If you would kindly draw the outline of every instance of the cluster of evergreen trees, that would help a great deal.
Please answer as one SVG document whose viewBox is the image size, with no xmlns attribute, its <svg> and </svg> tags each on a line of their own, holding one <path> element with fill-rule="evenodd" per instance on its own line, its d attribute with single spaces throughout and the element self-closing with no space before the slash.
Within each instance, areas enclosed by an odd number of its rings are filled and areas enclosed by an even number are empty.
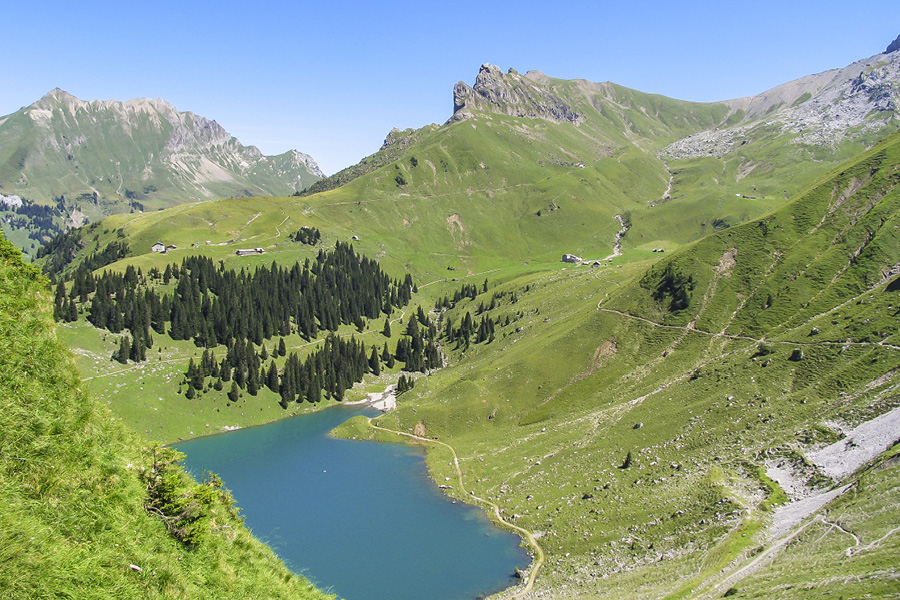
<svg viewBox="0 0 900 600">
<path fill-rule="evenodd" d="M 471 343 L 493 342 L 495 338 L 495 330 L 497 323 L 492 316 L 483 314 L 495 309 L 504 296 L 511 295 L 512 303 L 518 302 L 514 292 L 494 292 L 487 307 L 482 300 L 475 311 L 476 317 L 481 316 L 481 320 L 476 320 L 468 310 L 460 320 L 459 325 L 455 326 L 452 318 L 445 316 L 441 338 L 449 342 L 455 343 L 457 348 L 469 349 Z M 452 309 L 461 301 L 466 299 L 473 301 L 488 290 L 488 279 L 479 287 L 473 284 L 464 284 L 450 296 L 439 298 L 434 308 L 439 311 L 444 311 Z M 504 324 L 508 325 L 510 321 L 508 315 Z"/>
<path fill-rule="evenodd" d="M 313 246 L 319 242 L 321 238 L 320 232 L 317 228 L 305 226 L 299 230 L 289 235 L 290 240 Z"/>
<path fill-rule="evenodd" d="M 439 298 L 435 305 L 435 309 L 439 311 L 443 309 L 451 309 L 455 307 L 457 303 L 464 299 L 468 299 L 472 300 L 476 299 L 480 292 L 477 286 L 473 284 L 463 284 L 459 289 L 455 291 L 452 297 L 446 296 Z M 481 288 L 481 293 L 488 291 L 488 281 L 486 278 Z"/>
<path fill-rule="evenodd" d="M 443 333 L 443 338 L 448 341 L 456 343 L 456 348 L 463 347 L 467 350 L 471 343 L 493 342 L 495 338 L 495 320 L 489 315 L 483 315 L 476 326 L 476 322 L 468 310 L 460 322 L 459 327 L 454 327 L 452 318 L 446 317 Z"/>
<path fill-rule="evenodd" d="M 179 340 L 193 339 L 197 346 L 212 347 L 222 344 L 231 347 L 238 338 L 259 345 L 277 335 L 285 336 L 295 331 L 307 339 L 316 338 L 321 328 L 333 332 L 342 324 L 354 324 L 362 332 L 366 320 L 390 313 L 408 303 L 415 288 L 409 273 L 402 282 L 388 277 L 375 261 L 356 254 L 348 243 L 338 242 L 332 252 L 320 251 L 315 260 L 283 268 L 274 263 L 269 267 L 260 267 L 251 272 L 226 270 L 221 262 L 217 265 L 209 258 L 196 256 L 186 257 L 180 266 L 169 265 L 162 276 L 163 283 L 178 279 L 173 293 L 164 295 L 147 285 L 141 272 L 129 266 L 124 274 L 106 272 L 96 277 L 84 269 L 77 270 L 67 295 L 64 283 L 58 284 L 54 312 L 59 320 L 73 321 L 78 318 L 75 300 L 86 303 L 90 295 L 88 319 L 95 326 L 116 333 L 128 329 L 133 343 L 148 348 L 152 330 Z M 158 278 L 158 269 L 150 277 Z"/>
<path fill-rule="evenodd" d="M 316 338 L 320 328 L 333 332 L 342 324 L 352 324 L 364 330 L 364 319 L 372 319 L 406 305 L 415 289 L 408 273 L 403 282 L 392 280 L 381 270 L 377 262 L 355 253 L 349 244 L 338 241 L 333 252 L 320 251 L 315 261 L 283 269 L 274 263 L 270 268 L 260 267 L 253 272 L 225 270 L 221 262 L 217 268 L 209 258 L 188 256 L 182 264 L 181 275 L 172 298 L 170 320 L 170 336 L 174 339 L 193 339 L 198 346 L 214 346 L 241 337 L 259 344 L 275 335 L 286 335 L 295 330 L 306 339 Z"/>
<path fill-rule="evenodd" d="M 286 356 L 286 347 L 282 338 L 274 355 L 270 359 L 264 344 L 258 351 L 251 341 L 245 344 L 239 337 L 229 346 L 225 357 L 219 362 L 211 351 L 206 348 L 198 364 L 191 359 L 185 377 L 186 388 L 185 395 L 188 399 L 194 398 L 196 393 L 210 388 L 220 391 L 230 382 L 228 397 L 231 401 L 236 401 L 243 390 L 255 397 L 263 386 L 281 395 L 280 405 L 286 409 L 291 402 L 319 402 L 325 394 L 340 401 L 345 391 L 370 371 L 365 345 L 352 337 L 348 341 L 329 333 L 321 348 L 302 360 L 295 351 L 287 355 L 283 369 L 279 372 L 276 361 L 277 356 Z M 207 377 L 215 380 L 207 383 Z"/>
<path fill-rule="evenodd" d="M 418 315 L 410 317 L 405 333 L 405 337 L 401 337 L 398 341 L 394 357 L 405 364 L 404 370 L 425 372 L 442 366 L 442 358 L 436 344 L 437 332 L 433 323 L 428 319 L 423 310 L 419 306 Z"/>
<path fill-rule="evenodd" d="M 364 332 L 366 320 L 384 316 L 383 335 L 391 337 L 390 315 L 397 308 L 407 305 L 416 289 L 408 273 L 402 281 L 389 278 L 374 261 L 355 253 L 350 245 L 339 241 L 332 252 L 320 251 L 315 259 L 284 268 L 274 264 L 252 270 L 226 271 L 223 263 L 196 256 L 186 257 L 180 265 L 170 263 L 162 273 L 155 267 L 147 275 L 130 265 L 123 274 L 106 271 L 96 276 L 86 268 L 78 268 L 69 283 L 57 283 L 54 310 L 57 320 L 76 321 L 80 312 L 95 326 L 123 336 L 112 358 L 121 362 L 146 360 L 146 350 L 153 345 L 153 335 L 166 333 L 174 339 L 190 339 L 205 349 L 199 361 L 191 360 L 185 374 L 185 396 L 190 399 L 207 390 L 228 390 L 228 398 L 235 402 L 243 391 L 254 396 L 265 386 L 278 395 L 283 408 L 294 402 L 318 402 L 323 396 L 341 400 L 345 392 L 368 373 L 380 374 L 383 368 L 392 369 L 399 360 L 405 371 L 427 371 L 441 366 L 443 358 L 437 346 L 437 328 L 421 308 L 410 317 L 392 352 L 387 343 L 369 348 L 360 340 L 329 335 L 317 350 L 302 359 L 297 353 L 287 353 L 284 336 L 296 333 L 311 341 L 323 329 L 334 332 L 341 324 L 352 324 Z M 225 345 L 226 355 L 219 360 L 210 348 Z M 279 342 L 270 356 L 265 342 L 279 336 Z M 174 283 L 170 293 L 157 285 Z"/>
<path fill-rule="evenodd" d="M 28 230 L 28 237 L 40 244 L 50 240 L 64 231 L 64 214 L 57 206 L 38 204 L 29 199 L 22 197 L 19 206 L 9 206 L 0 202 L 0 213 L 13 213 L 9 215 L 4 215 L 4 219 L 13 230 L 20 229 Z"/>
<path fill-rule="evenodd" d="M 54 238 L 38 250 L 36 257 L 39 259 L 45 256 L 50 256 L 44 267 L 44 271 L 52 277 L 60 275 L 65 267 L 73 261 L 78 252 L 86 246 L 87 242 L 83 240 L 84 230 L 80 229 L 73 229 Z M 114 240 L 102 248 L 93 252 L 86 257 L 77 269 L 87 273 L 108 265 L 128 256 L 130 252 L 130 247 L 125 241 Z M 120 237 L 124 237 L 124 232 L 120 229 L 117 233 Z"/>
<path fill-rule="evenodd" d="M 436 332 L 434 324 L 425 316 L 426 326 L 420 328 L 417 316 L 411 316 L 405 334 L 398 340 L 396 353 L 391 354 L 387 342 L 380 353 L 375 345 L 367 352 L 366 345 L 351 336 L 348 341 L 330 333 L 324 341 L 323 346 L 303 359 L 295 352 L 287 353 L 283 337 L 271 358 L 264 344 L 257 350 L 252 341 L 245 342 L 239 337 L 229 344 L 227 354 L 220 363 L 209 349 L 205 349 L 198 364 L 191 359 L 185 377 L 186 397 L 191 400 L 197 393 L 211 388 L 221 392 L 230 380 L 229 400 L 236 401 L 243 389 L 255 397 L 263 386 L 280 395 L 280 404 L 285 409 L 293 402 L 319 402 L 325 395 L 341 402 L 345 392 L 369 373 L 380 375 L 383 366 L 392 369 L 398 360 L 404 362 L 404 371 L 425 371 L 441 366 L 442 359 L 435 342 Z M 283 368 L 279 370 L 276 357 L 286 355 Z M 412 379 L 402 377 L 406 391 L 412 387 Z"/>
<path fill-rule="evenodd" d="M 165 324 L 170 308 L 169 296 L 160 297 L 152 288 L 139 287 L 144 281 L 142 274 L 130 265 L 123 274 L 106 271 L 96 277 L 86 269 L 77 269 L 67 294 L 65 283 L 57 283 L 54 305 L 54 315 L 58 320 L 70 322 L 76 321 L 79 315 L 76 306 L 76 301 L 88 305 L 87 320 L 96 327 L 117 333 L 128 330 L 131 334 L 122 338 L 119 347 L 113 354 L 112 358 L 120 362 L 145 360 L 147 349 L 153 346 L 152 330 L 160 334 L 165 332 Z"/>
<path fill-rule="evenodd" d="M 396 395 L 400 395 L 410 390 L 414 387 L 415 383 L 414 379 L 405 375 L 406 374 L 401 374 L 398 380 L 396 388 Z"/>
</svg>

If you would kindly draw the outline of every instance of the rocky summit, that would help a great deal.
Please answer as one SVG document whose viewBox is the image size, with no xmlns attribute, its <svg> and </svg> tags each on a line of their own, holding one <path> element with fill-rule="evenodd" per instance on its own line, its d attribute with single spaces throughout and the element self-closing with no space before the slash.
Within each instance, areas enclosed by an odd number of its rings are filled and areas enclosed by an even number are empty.
<svg viewBox="0 0 900 600">
<path fill-rule="evenodd" d="M 544 77 L 542 73 L 535 71 L 522 76 L 511 68 L 506 75 L 497 67 L 486 63 L 481 66 L 473 88 L 462 82 L 458 82 L 454 88 L 454 112 L 451 121 L 464 119 L 471 115 L 473 110 L 499 113 L 518 117 L 547 119 L 558 123 L 567 122 L 577 123 L 584 118 L 557 95 L 535 81 L 539 77 Z"/>
<path fill-rule="evenodd" d="M 722 157 L 737 146 L 748 143 L 770 141 L 776 137 L 787 136 L 795 143 L 834 147 L 844 140 L 858 139 L 887 127 L 893 129 L 898 127 L 897 114 L 900 97 L 900 53 L 890 51 L 896 40 L 886 52 L 854 63 L 846 67 L 804 77 L 754 96 L 724 102 L 740 120 L 735 126 L 707 130 L 681 139 L 663 149 L 662 154 L 670 158 L 682 158 L 712 156 Z"/>
<path fill-rule="evenodd" d="M 0 119 L 0 193 L 19 196 L 40 204 L 59 204 L 69 216 L 80 213 L 93 220 L 112 213 L 161 208 L 216 197 L 289 194 L 303 189 L 324 176 L 313 158 L 293 150 L 277 156 L 264 156 L 256 147 L 243 145 L 217 122 L 189 112 L 181 112 L 163 99 L 137 99 L 126 101 L 83 101 L 57 88 L 33 104 Z"/>
<path fill-rule="evenodd" d="M 889 44 L 884 53 L 886 54 L 900 50 L 900 36 L 899 36 L 890 44 Z"/>
</svg>

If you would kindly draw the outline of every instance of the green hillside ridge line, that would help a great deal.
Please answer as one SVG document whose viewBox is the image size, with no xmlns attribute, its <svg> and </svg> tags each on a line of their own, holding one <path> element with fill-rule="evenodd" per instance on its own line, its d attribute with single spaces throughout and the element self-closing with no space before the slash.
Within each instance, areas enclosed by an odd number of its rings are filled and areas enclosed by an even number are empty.
<svg viewBox="0 0 900 600">
<path fill-rule="evenodd" d="M 224 597 L 331 598 L 287 570 L 270 549 L 253 538 L 232 506 L 230 495 L 211 478 L 207 484 L 196 484 L 180 467 L 167 463 L 178 454 L 148 446 L 82 390 L 70 354 L 55 338 L 46 280 L 4 239 L 0 238 L 0 430 L 0 500 L 5 508 L 0 515 L 0 598 L 211 598 Z M 171 493 L 171 505 L 158 502 Z"/>
</svg>

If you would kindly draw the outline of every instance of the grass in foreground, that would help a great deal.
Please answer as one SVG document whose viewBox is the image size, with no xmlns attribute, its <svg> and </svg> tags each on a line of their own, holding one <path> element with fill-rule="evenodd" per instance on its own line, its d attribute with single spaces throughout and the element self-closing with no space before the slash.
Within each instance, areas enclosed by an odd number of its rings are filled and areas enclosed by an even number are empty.
<svg viewBox="0 0 900 600">
<path fill-rule="evenodd" d="M 144 445 L 81 388 L 70 354 L 56 339 L 50 314 L 50 296 L 43 276 L 22 261 L 20 253 L 0 238 L 0 460 L 0 598 L 327 598 L 307 581 L 289 572 L 267 547 L 255 540 L 234 512 L 227 493 L 214 485 L 195 484 L 176 464 L 163 467 L 162 451 Z"/>
</svg>

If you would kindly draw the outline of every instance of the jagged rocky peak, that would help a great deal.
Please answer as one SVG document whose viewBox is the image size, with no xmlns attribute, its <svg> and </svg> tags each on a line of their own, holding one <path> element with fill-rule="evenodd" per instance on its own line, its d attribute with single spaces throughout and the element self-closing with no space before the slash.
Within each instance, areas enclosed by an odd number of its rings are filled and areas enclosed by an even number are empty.
<svg viewBox="0 0 900 600">
<path fill-rule="evenodd" d="M 450 121 L 457 121 L 470 117 L 473 110 L 503 114 L 519 117 L 547 119 L 556 122 L 579 122 L 584 118 L 557 95 L 540 78 L 521 75 L 512 68 L 505 75 L 497 66 L 486 63 L 481 66 L 473 87 L 461 81 L 454 86 L 454 114 Z"/>
<path fill-rule="evenodd" d="M 894 52 L 900 50 L 900 34 L 891 44 L 889 44 L 884 53 L 886 54 Z"/>
<path fill-rule="evenodd" d="M 324 178 L 325 174 L 321 170 L 314 158 L 308 154 L 300 152 L 296 150 L 290 150 L 292 161 L 294 166 L 304 165 L 310 173 L 320 178 Z"/>
</svg>

